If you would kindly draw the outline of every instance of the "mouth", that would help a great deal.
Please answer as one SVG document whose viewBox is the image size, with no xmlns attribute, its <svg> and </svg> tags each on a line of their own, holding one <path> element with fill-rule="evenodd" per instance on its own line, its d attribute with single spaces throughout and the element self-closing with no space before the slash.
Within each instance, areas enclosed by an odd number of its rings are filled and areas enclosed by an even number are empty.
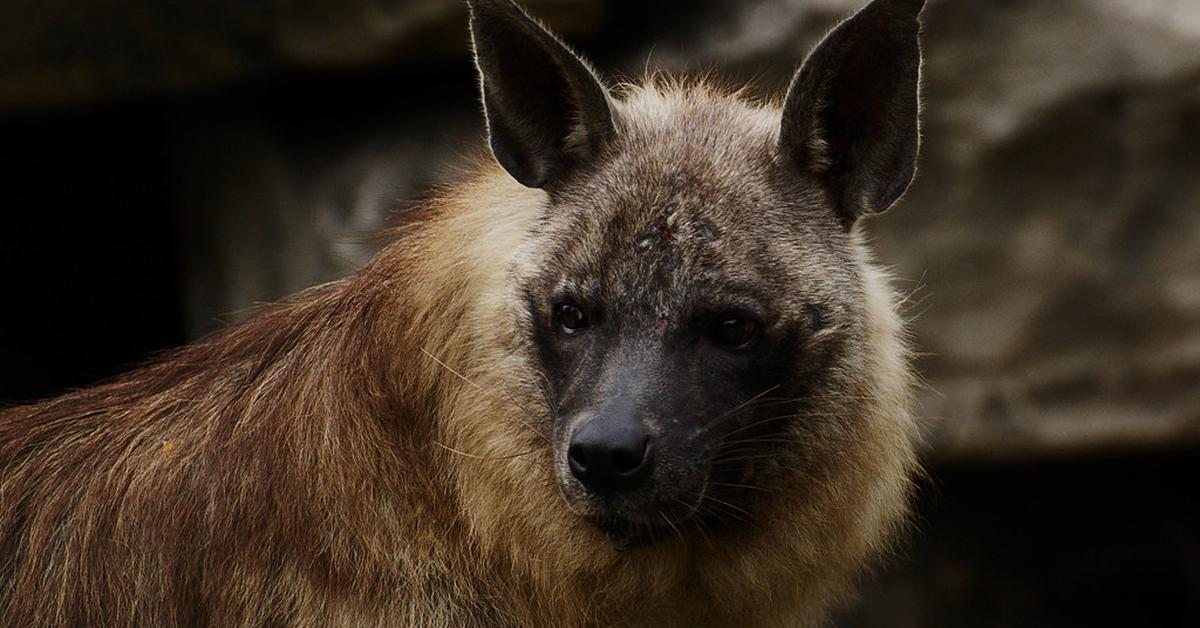
<svg viewBox="0 0 1200 628">
<path fill-rule="evenodd" d="M 652 545 L 672 537 L 684 538 L 692 528 L 706 529 L 706 524 L 700 520 L 704 494 L 703 488 L 690 504 L 677 497 L 659 498 L 652 501 L 644 501 L 627 495 L 617 499 L 590 496 L 571 501 L 573 508 L 585 522 L 601 532 L 618 551 Z"/>
<path fill-rule="evenodd" d="M 602 532 L 615 549 L 622 551 L 653 545 L 665 539 L 670 532 L 669 528 L 665 525 L 642 524 L 619 518 L 590 516 L 584 518 L 587 522 Z"/>
<path fill-rule="evenodd" d="M 687 508 L 676 508 L 673 512 L 656 511 L 653 517 L 639 515 L 632 517 L 622 516 L 611 510 L 598 514 L 594 511 L 580 516 L 589 524 L 600 531 L 619 552 L 656 544 L 673 538 L 684 542 L 693 537 L 713 538 L 732 533 L 748 525 L 752 526 L 752 505 L 748 496 L 729 491 L 714 491 L 714 487 L 707 487 L 694 504 Z"/>
<path fill-rule="evenodd" d="M 638 507 L 628 503 L 614 504 L 607 501 L 585 500 L 583 508 L 575 510 L 584 521 L 601 532 L 618 552 L 652 545 L 674 539 L 685 542 L 693 538 L 714 539 L 753 525 L 754 501 L 763 490 L 747 485 L 737 485 L 711 480 L 694 493 L 695 499 L 690 505 L 679 499 L 672 499 L 674 508 L 661 508 L 643 505 Z"/>
<path fill-rule="evenodd" d="M 681 537 L 693 521 L 693 516 L 689 515 L 679 520 L 672 520 L 665 517 L 658 523 L 641 522 L 614 516 L 589 515 L 584 517 L 587 522 L 602 532 L 611 544 L 619 551 L 624 551 L 656 544 L 673 536 Z"/>
</svg>

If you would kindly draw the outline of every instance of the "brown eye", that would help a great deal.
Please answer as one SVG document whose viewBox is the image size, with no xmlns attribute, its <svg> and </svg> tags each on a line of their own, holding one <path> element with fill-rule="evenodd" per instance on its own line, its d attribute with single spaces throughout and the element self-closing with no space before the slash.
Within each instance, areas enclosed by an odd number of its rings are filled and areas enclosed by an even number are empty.
<svg viewBox="0 0 1200 628">
<path fill-rule="evenodd" d="M 748 316 L 739 314 L 734 314 L 723 317 L 712 330 L 712 338 L 719 344 L 728 348 L 743 349 L 751 347 L 758 340 L 760 324 L 757 320 Z"/>
<path fill-rule="evenodd" d="M 573 334 L 587 327 L 588 325 L 588 320 L 582 309 L 575 305 L 567 303 L 556 306 L 555 311 L 555 316 L 559 325 L 564 332 L 568 334 Z"/>
</svg>

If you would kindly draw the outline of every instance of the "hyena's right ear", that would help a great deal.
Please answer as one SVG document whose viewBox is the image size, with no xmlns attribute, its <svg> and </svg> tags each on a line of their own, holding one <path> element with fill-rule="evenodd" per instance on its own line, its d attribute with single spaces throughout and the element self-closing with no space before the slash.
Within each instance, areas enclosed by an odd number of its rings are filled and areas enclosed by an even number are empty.
<svg viewBox="0 0 1200 628">
<path fill-rule="evenodd" d="M 510 0 L 468 0 L 471 11 L 471 28 L 476 63 L 479 70 L 491 149 L 499 163 L 519 182 L 529 187 L 551 188 L 574 167 L 596 153 L 615 132 L 608 92 L 584 62 Z"/>
<path fill-rule="evenodd" d="M 840 24 L 812 52 L 794 78 L 785 101 L 779 143 L 780 150 L 794 165 L 819 179 L 832 194 L 840 220 L 848 227 L 862 214 L 884 211 L 900 197 L 914 177 L 918 148 L 918 87 L 921 61 L 918 18 L 925 0 L 874 0 L 849 19 Z"/>
</svg>

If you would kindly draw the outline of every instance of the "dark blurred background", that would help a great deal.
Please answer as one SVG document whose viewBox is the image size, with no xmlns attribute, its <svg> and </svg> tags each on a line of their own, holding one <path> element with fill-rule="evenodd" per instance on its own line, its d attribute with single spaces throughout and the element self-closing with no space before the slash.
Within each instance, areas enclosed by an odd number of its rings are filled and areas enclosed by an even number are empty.
<svg viewBox="0 0 1200 628">
<path fill-rule="evenodd" d="M 1200 124 L 1200 2 L 1187 0 L 930 0 L 926 15 L 924 144 L 919 178 L 900 206 L 868 224 L 881 260 L 895 268 L 921 352 L 930 479 L 923 483 L 914 535 L 897 560 L 867 579 L 859 602 L 836 618 L 837 626 L 969 627 L 1200 626 Z M 454 179 L 456 163 L 480 145 L 482 134 L 461 0 L 277 0 L 252 3 L 229 0 L 9 0 L 0 7 L 0 260 L 5 322 L 0 325 L 0 402 L 29 400 L 103 378 L 236 318 L 251 305 L 351 271 L 374 252 L 370 231 L 434 182 Z M 691 72 L 712 69 L 736 82 L 754 80 L 757 93 L 777 93 L 816 39 L 863 0 L 527 0 L 526 5 L 615 78 L 633 78 L 648 67 Z"/>
</svg>

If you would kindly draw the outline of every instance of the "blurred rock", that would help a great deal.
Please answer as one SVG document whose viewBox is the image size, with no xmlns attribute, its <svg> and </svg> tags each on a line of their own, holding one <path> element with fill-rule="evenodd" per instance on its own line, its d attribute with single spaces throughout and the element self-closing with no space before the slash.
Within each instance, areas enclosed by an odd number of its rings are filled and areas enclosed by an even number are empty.
<svg viewBox="0 0 1200 628">
<path fill-rule="evenodd" d="M 367 94 L 341 90 L 335 104 L 314 104 L 320 90 L 286 91 L 270 97 L 264 106 L 190 107 L 183 111 L 175 144 L 177 151 L 179 201 L 185 234 L 184 258 L 188 271 L 184 295 L 185 323 L 193 338 L 249 314 L 251 305 L 269 301 L 348 273 L 365 263 L 381 244 L 373 234 L 435 183 L 456 177 L 456 165 L 483 132 L 474 116 L 474 93 L 436 111 L 414 111 L 402 116 L 388 115 L 387 106 L 405 97 L 407 91 L 389 97 L 373 91 Z M 336 113 L 315 116 L 314 108 L 333 107 Z M 291 101 L 299 103 L 293 111 L 274 111 Z M 434 102 L 443 102 L 436 93 L 424 95 Z"/>
<path fill-rule="evenodd" d="M 899 208 L 870 226 L 878 238 L 880 257 L 920 284 L 913 287 L 915 327 L 925 357 L 919 362 L 932 388 L 924 396 L 926 411 L 933 420 L 934 451 L 946 457 L 975 458 L 1183 444 L 1200 440 L 1200 3 L 1180 1 L 1088 0 L 1072 2 L 944 2 L 929 7 L 924 159 L 917 183 Z"/>
</svg>

